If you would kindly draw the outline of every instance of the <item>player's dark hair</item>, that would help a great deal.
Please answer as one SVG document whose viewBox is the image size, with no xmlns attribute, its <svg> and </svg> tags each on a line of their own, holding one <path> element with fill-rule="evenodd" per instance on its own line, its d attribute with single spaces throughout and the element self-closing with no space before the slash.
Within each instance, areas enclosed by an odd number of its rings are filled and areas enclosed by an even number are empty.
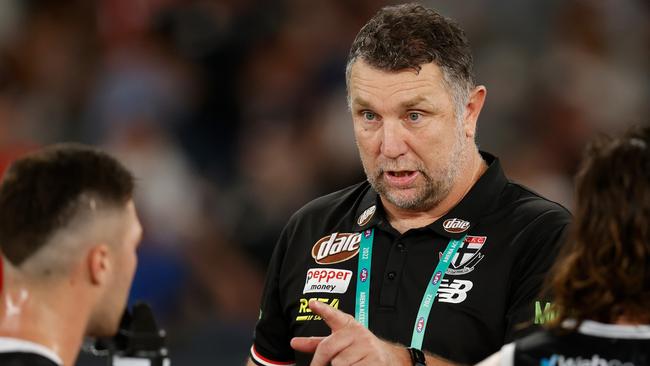
<svg viewBox="0 0 650 366">
<path fill-rule="evenodd" d="M 619 139 L 600 138 L 589 146 L 576 180 L 576 215 L 571 239 L 563 248 L 551 273 L 550 286 L 555 295 L 558 314 L 554 325 L 559 326 L 565 319 L 575 319 L 579 322 L 588 319 L 606 323 L 613 323 L 622 316 L 628 319 L 647 322 L 650 318 L 649 314 L 650 304 L 650 127 L 632 130 Z"/>
<path fill-rule="evenodd" d="M 474 85 L 473 74 L 473 61 L 468 39 L 459 25 L 452 20 L 444 17 L 435 11 L 413 3 L 400 5 L 384 7 L 371 19 L 362 28 L 353 42 L 349 53 L 346 72 L 348 79 L 351 66 L 357 59 L 361 59 L 368 64 L 383 71 L 399 71 L 407 69 L 421 70 L 421 65 L 433 62 L 441 68 L 453 82 L 467 89 Z"/>
<path fill-rule="evenodd" d="M 120 207 L 126 204 L 132 196 L 134 188 L 134 179 L 131 173 L 117 160 L 105 153 L 93 148 L 77 144 L 60 144 L 45 148 L 15 161 L 7 171 L 0 186 L 0 247 L 3 254 L 12 264 L 18 266 L 40 249 L 57 230 L 65 228 L 80 210 L 79 200 L 83 195 L 92 197 L 100 207 L 116 206 Z"/>
</svg>

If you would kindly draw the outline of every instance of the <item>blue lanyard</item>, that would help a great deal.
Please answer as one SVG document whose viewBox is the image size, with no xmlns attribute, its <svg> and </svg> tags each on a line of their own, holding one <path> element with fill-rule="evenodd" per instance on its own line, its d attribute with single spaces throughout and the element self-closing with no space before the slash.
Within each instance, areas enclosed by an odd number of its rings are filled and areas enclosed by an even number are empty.
<svg viewBox="0 0 650 366">
<path fill-rule="evenodd" d="M 459 248 L 465 239 L 466 235 L 459 240 L 451 239 L 448 244 L 440 260 L 433 273 L 421 302 L 417 317 L 414 325 L 411 343 L 411 347 L 421 349 L 428 319 L 433 301 L 438 292 L 438 290 L 451 261 Z"/>
<path fill-rule="evenodd" d="M 368 320 L 369 316 L 368 311 L 369 306 L 370 280 L 372 250 L 374 235 L 374 229 L 367 229 L 361 235 L 361 239 L 357 275 L 356 299 L 355 312 L 355 319 L 366 328 L 368 328 Z"/>
<path fill-rule="evenodd" d="M 446 272 L 454 256 L 467 236 L 465 236 L 458 240 L 451 239 L 448 244 L 433 273 L 423 297 L 418 312 L 414 326 L 411 343 L 411 347 L 421 349 L 428 319 L 433 302 Z M 368 229 L 361 234 L 360 248 L 358 265 L 356 294 L 355 319 L 365 327 L 368 328 L 371 264 L 372 248 L 374 236 L 374 229 Z"/>
</svg>

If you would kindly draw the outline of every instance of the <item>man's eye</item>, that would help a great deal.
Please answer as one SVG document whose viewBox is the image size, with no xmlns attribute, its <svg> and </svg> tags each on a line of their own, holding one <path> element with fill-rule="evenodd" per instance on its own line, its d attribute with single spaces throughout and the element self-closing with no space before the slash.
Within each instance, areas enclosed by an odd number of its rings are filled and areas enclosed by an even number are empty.
<svg viewBox="0 0 650 366">
<path fill-rule="evenodd" d="M 421 113 L 415 112 L 410 112 L 409 114 L 408 112 L 408 117 L 409 121 L 416 122 L 420 120 L 422 116 Z"/>
<path fill-rule="evenodd" d="M 366 111 L 361 113 L 364 119 L 368 121 L 372 121 L 376 120 L 376 114 L 372 112 Z"/>
</svg>

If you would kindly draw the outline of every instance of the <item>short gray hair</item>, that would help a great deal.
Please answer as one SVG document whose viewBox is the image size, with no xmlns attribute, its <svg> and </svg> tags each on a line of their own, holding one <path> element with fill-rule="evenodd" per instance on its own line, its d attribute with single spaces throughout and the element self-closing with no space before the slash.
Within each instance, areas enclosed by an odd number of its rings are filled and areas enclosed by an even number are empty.
<svg viewBox="0 0 650 366">
<path fill-rule="evenodd" d="M 346 82 L 348 86 L 352 66 L 357 60 L 361 59 L 371 66 L 383 71 L 399 71 L 407 69 L 420 70 L 422 65 L 433 62 L 441 68 L 444 81 L 452 96 L 458 119 L 463 111 L 471 90 L 475 86 L 473 74 L 473 59 L 468 39 L 462 29 L 456 22 L 418 4 L 411 3 L 383 8 L 363 26 L 353 42 L 348 56 L 346 68 Z"/>
</svg>

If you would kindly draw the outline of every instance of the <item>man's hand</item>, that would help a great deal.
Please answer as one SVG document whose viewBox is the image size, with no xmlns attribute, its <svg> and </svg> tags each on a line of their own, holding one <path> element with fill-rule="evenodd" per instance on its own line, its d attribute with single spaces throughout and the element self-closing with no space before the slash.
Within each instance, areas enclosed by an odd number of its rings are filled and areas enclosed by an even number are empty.
<svg viewBox="0 0 650 366">
<path fill-rule="evenodd" d="M 321 316 L 332 332 L 329 337 L 296 337 L 291 340 L 291 345 L 295 350 L 306 353 L 315 353 L 310 366 L 325 366 L 330 365 L 334 366 L 351 365 L 359 366 L 368 365 L 412 365 L 408 352 L 404 347 L 387 342 L 380 339 L 349 315 L 318 301 L 310 301 L 309 306 L 313 313 Z"/>
</svg>

